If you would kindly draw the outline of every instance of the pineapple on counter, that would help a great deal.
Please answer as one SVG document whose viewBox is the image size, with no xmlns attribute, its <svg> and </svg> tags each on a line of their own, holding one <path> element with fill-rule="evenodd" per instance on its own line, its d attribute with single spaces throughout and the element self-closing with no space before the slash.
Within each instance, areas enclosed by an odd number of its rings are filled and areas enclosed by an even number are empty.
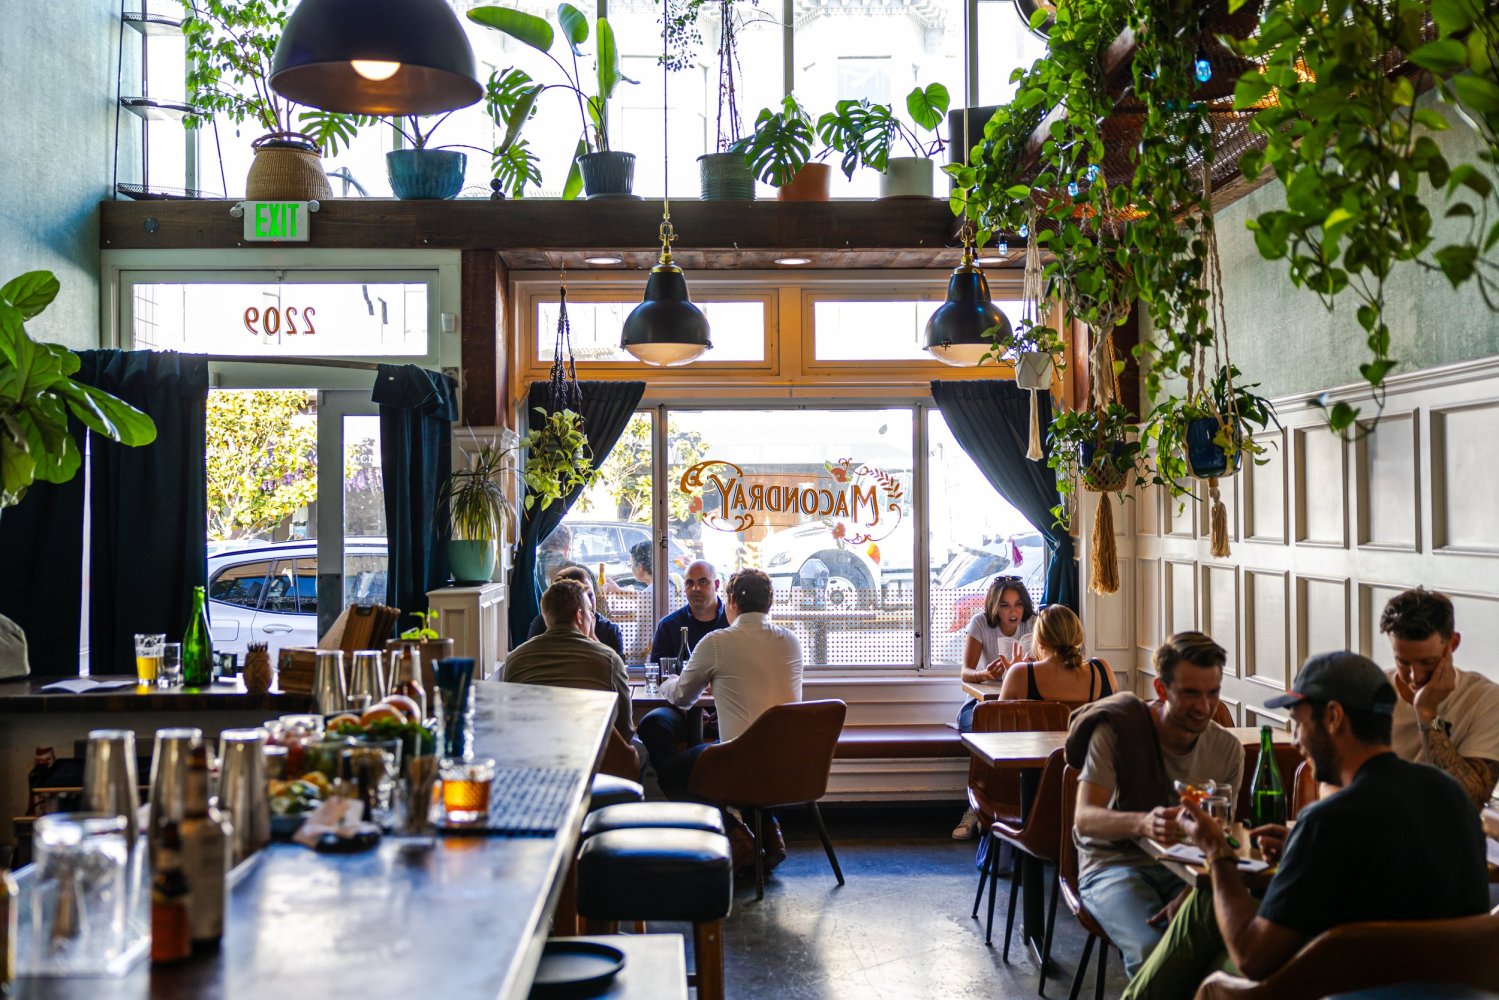
<svg viewBox="0 0 1499 1000">
<path fill-rule="evenodd" d="M 273 671 L 268 651 L 268 644 L 251 642 L 248 646 L 248 650 L 243 668 L 243 677 L 247 690 L 251 694 L 263 694 L 269 691 L 273 678 Z"/>
</svg>

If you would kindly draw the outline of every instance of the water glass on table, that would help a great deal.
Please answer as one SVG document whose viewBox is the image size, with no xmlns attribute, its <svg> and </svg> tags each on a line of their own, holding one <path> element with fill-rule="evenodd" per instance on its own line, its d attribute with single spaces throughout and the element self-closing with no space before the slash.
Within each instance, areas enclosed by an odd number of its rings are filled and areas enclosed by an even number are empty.
<svg viewBox="0 0 1499 1000">
<path fill-rule="evenodd" d="M 162 687 L 181 686 L 183 677 L 183 655 L 181 643 L 163 643 L 161 661 L 158 675 L 158 685 Z"/>
<path fill-rule="evenodd" d="M 644 667 L 645 681 L 645 694 L 650 695 L 655 695 L 659 693 L 659 684 L 661 677 L 661 664 L 648 662 Z"/>
<path fill-rule="evenodd" d="M 157 687 L 162 660 L 165 634 L 135 634 L 134 638 L 138 684 L 143 687 Z"/>
</svg>

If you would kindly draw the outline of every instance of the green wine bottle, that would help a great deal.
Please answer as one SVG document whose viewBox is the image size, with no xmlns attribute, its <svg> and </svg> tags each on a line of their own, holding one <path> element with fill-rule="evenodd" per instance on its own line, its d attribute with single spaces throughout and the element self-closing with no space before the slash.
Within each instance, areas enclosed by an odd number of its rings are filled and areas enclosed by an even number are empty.
<svg viewBox="0 0 1499 1000">
<path fill-rule="evenodd" d="M 1275 824 L 1285 824 L 1287 817 L 1287 808 L 1285 788 L 1277 763 L 1273 743 L 1272 728 L 1267 725 L 1261 727 L 1261 736 L 1259 757 L 1251 786 L 1250 806 L 1254 825 Z"/>
<path fill-rule="evenodd" d="M 193 608 L 192 615 L 183 643 L 183 682 L 186 687 L 209 687 L 213 682 L 213 655 L 204 588 L 200 586 L 194 588 Z"/>
</svg>

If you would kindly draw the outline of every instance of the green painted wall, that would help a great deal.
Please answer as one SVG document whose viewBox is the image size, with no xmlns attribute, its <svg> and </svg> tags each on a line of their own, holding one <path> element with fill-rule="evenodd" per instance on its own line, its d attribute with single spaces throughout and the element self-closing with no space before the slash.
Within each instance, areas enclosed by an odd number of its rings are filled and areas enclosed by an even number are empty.
<svg viewBox="0 0 1499 1000">
<path fill-rule="evenodd" d="M 45 269 L 55 272 L 63 284 L 58 300 L 27 327 L 34 337 L 78 348 L 99 347 L 99 266 L 98 203 L 108 195 L 112 179 L 119 7 L 117 0 L 12 0 L 14 8 L 0 39 L 0 89 L 9 110 L 4 154 L 0 156 L 0 282 L 28 270 Z"/>
<path fill-rule="evenodd" d="M 1259 381 L 1262 394 L 1273 397 L 1361 382 L 1357 366 L 1367 360 L 1364 335 L 1355 318 L 1356 304 L 1350 296 L 1329 314 L 1315 295 L 1291 286 L 1286 262 L 1263 260 L 1244 221 L 1262 212 L 1285 204 L 1282 185 L 1273 182 L 1225 209 L 1218 219 L 1232 359 L 1252 381 Z M 1402 265 L 1388 285 L 1386 321 L 1392 333 L 1392 356 L 1401 362 L 1394 374 L 1499 354 L 1499 314 L 1488 309 L 1471 283 L 1456 292 L 1442 275 L 1412 262 Z M 1478 139 L 1468 125 L 1454 119 L 1452 128 L 1435 136 L 1450 162 L 1477 162 Z M 1440 246 L 1445 233 L 1454 231 L 1441 216 L 1444 209 L 1440 192 L 1432 201 Z"/>
</svg>

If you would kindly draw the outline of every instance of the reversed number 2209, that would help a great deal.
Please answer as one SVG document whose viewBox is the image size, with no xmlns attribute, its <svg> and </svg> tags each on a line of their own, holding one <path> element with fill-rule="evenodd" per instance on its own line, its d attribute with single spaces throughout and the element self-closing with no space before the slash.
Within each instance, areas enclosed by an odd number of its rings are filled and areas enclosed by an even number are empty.
<svg viewBox="0 0 1499 1000">
<path fill-rule="evenodd" d="M 282 308 L 272 306 L 263 311 L 256 307 L 249 307 L 244 311 L 243 320 L 246 330 L 255 336 L 298 335 L 314 335 L 316 331 L 313 322 L 316 307 L 309 306 L 301 309 L 294 306 Z"/>
</svg>

